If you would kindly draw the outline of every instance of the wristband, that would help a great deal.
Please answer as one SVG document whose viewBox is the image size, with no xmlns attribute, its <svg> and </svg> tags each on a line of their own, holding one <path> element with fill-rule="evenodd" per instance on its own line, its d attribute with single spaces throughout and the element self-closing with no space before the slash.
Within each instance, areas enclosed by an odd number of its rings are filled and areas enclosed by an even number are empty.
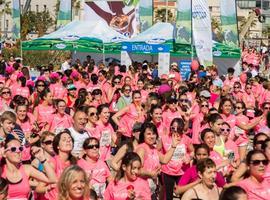
<svg viewBox="0 0 270 200">
<path fill-rule="evenodd" d="M 40 161 L 41 164 L 43 164 L 48 160 L 46 159 L 42 160 L 44 161 Z"/>
</svg>

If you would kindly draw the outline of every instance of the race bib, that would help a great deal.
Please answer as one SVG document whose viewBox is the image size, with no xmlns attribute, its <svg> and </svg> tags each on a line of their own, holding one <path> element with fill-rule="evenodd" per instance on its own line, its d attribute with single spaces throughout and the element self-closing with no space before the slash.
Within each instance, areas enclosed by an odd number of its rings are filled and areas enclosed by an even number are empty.
<svg viewBox="0 0 270 200">
<path fill-rule="evenodd" d="M 92 186 L 94 189 L 97 195 L 100 199 L 103 199 L 104 194 L 106 187 L 106 183 L 102 184 L 98 183 L 94 184 Z"/>
<path fill-rule="evenodd" d="M 109 130 L 105 130 L 104 132 L 103 130 L 100 140 L 100 146 L 110 146 L 111 142 L 111 134 Z"/>
<path fill-rule="evenodd" d="M 236 126 L 235 127 L 235 134 L 238 135 L 244 134 L 246 132 L 244 130 Z"/>
<path fill-rule="evenodd" d="M 177 145 L 177 146 L 174 152 L 171 160 L 177 161 L 179 160 L 183 160 L 186 153 L 186 150 L 184 145 Z"/>
</svg>

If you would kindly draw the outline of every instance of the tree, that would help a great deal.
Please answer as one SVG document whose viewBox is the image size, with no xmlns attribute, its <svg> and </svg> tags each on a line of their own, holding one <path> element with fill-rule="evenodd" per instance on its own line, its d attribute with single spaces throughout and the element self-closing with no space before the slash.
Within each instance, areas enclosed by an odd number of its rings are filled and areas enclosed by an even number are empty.
<svg viewBox="0 0 270 200">
<path fill-rule="evenodd" d="M 53 19 L 52 19 L 48 10 L 43 10 L 45 11 L 39 12 L 27 11 L 23 16 L 22 14 L 21 23 L 22 24 L 21 27 L 22 27 L 21 32 L 21 36 L 22 40 L 26 40 L 27 35 L 32 32 L 37 33 L 39 37 L 45 34 L 49 27 L 51 27 L 53 24 Z"/>
<path fill-rule="evenodd" d="M 223 37 L 221 23 L 217 18 L 212 17 L 211 20 L 212 33 L 213 33 L 215 37 L 213 38 L 216 40 L 220 42 L 224 41 L 223 40 Z"/>
<path fill-rule="evenodd" d="M 6 32 L 6 17 L 7 15 L 11 15 L 12 13 L 12 9 L 11 11 L 10 4 L 12 2 L 5 0 L 0 0 L 0 4 L 1 8 L 3 5 L 3 9 L 0 9 L 0 18 L 3 18 L 4 20 L 4 29 Z"/>
</svg>

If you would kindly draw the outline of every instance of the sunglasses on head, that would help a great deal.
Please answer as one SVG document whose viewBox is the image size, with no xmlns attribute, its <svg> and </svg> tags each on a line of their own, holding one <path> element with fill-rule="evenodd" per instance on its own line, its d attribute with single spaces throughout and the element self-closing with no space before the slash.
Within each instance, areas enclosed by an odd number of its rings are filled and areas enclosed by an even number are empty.
<svg viewBox="0 0 270 200">
<path fill-rule="evenodd" d="M 234 88 L 241 88 L 238 86 L 234 86 Z"/>
<path fill-rule="evenodd" d="M 202 104 L 201 107 L 207 107 L 208 109 L 209 105 L 205 104 Z"/>
<path fill-rule="evenodd" d="M 171 125 L 170 130 L 173 132 L 181 132 L 181 131 L 179 127 L 172 127 Z"/>
<path fill-rule="evenodd" d="M 87 147 L 87 149 L 95 149 L 93 148 L 99 149 L 100 145 L 98 144 L 93 145 L 89 144 Z"/>
<path fill-rule="evenodd" d="M 270 110 L 270 107 L 264 107 L 265 110 Z"/>
<path fill-rule="evenodd" d="M 38 84 L 37 87 L 45 87 L 45 85 L 43 84 Z"/>
<path fill-rule="evenodd" d="M 54 142 L 51 140 L 46 141 L 42 142 L 46 145 L 50 145 Z"/>
<path fill-rule="evenodd" d="M 114 81 L 114 84 L 119 84 L 121 82 L 119 81 Z"/>
<path fill-rule="evenodd" d="M 236 109 L 242 109 L 242 107 L 236 107 Z"/>
<path fill-rule="evenodd" d="M 261 144 L 261 145 L 265 143 L 265 140 L 260 140 L 255 142 L 257 143 L 255 144 Z"/>
<path fill-rule="evenodd" d="M 270 163 L 269 162 L 268 160 L 253 160 L 249 162 L 251 163 L 249 164 L 253 164 L 252 165 L 256 166 L 260 165 L 261 162 L 264 166 L 266 166 Z"/>
<path fill-rule="evenodd" d="M 14 152 L 19 153 L 23 151 L 23 147 L 21 146 L 19 147 L 10 147 L 6 149 L 6 151 L 10 151 L 14 153 Z"/>
</svg>

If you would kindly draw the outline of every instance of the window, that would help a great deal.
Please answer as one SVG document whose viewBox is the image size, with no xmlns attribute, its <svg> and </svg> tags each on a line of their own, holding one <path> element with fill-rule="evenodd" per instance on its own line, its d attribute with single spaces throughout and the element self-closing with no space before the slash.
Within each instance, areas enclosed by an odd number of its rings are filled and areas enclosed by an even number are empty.
<svg viewBox="0 0 270 200">
<path fill-rule="evenodd" d="M 6 22 L 5 27 L 6 25 L 5 29 L 8 30 L 9 26 L 9 20 L 6 20 Z"/>
<path fill-rule="evenodd" d="M 39 5 L 36 5 L 36 12 L 39 12 Z"/>
<path fill-rule="evenodd" d="M 47 5 L 43 5 L 43 10 L 46 11 L 47 9 Z"/>
</svg>

